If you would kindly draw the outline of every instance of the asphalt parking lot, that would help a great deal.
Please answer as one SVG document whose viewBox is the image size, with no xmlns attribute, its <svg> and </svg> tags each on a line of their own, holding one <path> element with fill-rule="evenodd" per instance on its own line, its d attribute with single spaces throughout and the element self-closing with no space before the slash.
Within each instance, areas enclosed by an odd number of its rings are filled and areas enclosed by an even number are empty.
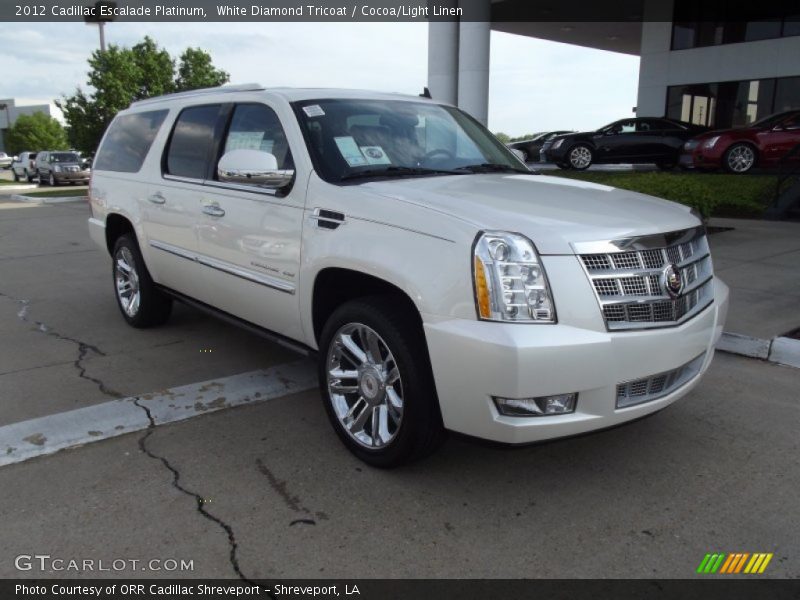
<svg viewBox="0 0 800 600">
<path fill-rule="evenodd" d="M 706 378 L 688 397 L 651 418 L 593 435 L 508 451 L 452 437 L 434 457 L 398 471 L 368 469 L 345 450 L 326 421 L 317 390 L 307 389 L 96 442 L 0 468 L 3 543 L 0 549 L 0 577 L 112 576 L 293 578 L 464 577 L 646 577 L 689 578 L 707 552 L 772 552 L 775 556 L 764 576 L 800 578 L 800 435 L 799 370 L 720 353 Z M 126 327 L 114 303 L 109 258 L 91 244 L 86 231 L 87 206 L 82 201 L 48 206 L 0 200 L 0 427 L 198 382 L 297 363 L 298 357 L 290 351 L 179 305 L 167 326 L 145 332 Z M 111 573 L 60 572 L 48 569 L 17 570 L 16 556 L 36 553 L 71 559 L 176 559 L 193 561 L 193 572 L 141 571 L 133 567 Z"/>
</svg>

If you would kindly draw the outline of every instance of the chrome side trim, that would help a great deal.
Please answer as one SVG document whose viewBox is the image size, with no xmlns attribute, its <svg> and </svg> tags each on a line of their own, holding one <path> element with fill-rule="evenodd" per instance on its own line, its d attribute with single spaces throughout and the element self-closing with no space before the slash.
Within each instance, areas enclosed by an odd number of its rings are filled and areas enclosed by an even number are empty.
<svg viewBox="0 0 800 600">
<path fill-rule="evenodd" d="M 154 240 L 150 240 L 149 243 L 150 246 L 192 261 L 197 261 L 197 255 L 180 247 Z"/>
<path fill-rule="evenodd" d="M 190 252 L 182 248 L 169 244 L 154 240 L 150 240 L 149 245 L 155 248 L 229 274 L 285 293 L 295 294 L 296 290 L 295 285 L 274 277 L 268 275 L 255 273 L 232 264 L 209 257 L 205 255 Z"/>
<path fill-rule="evenodd" d="M 702 237 L 705 233 L 705 227 L 701 226 L 678 231 L 610 240 L 586 242 L 576 242 L 570 243 L 576 254 L 601 254 L 643 250 L 659 249 L 690 242 L 697 238 Z"/>
</svg>

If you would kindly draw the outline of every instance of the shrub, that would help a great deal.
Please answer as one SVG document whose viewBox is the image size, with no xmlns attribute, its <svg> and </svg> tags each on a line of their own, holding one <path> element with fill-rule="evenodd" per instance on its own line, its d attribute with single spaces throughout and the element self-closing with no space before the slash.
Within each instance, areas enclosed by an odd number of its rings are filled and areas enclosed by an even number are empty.
<svg viewBox="0 0 800 600">
<path fill-rule="evenodd" d="M 666 199 L 697 208 L 705 218 L 713 216 L 726 217 L 760 217 L 767 206 L 771 204 L 776 184 L 776 176 L 690 173 L 634 172 L 622 173 L 559 171 L 551 174 L 589 181 L 638 192 Z"/>
</svg>

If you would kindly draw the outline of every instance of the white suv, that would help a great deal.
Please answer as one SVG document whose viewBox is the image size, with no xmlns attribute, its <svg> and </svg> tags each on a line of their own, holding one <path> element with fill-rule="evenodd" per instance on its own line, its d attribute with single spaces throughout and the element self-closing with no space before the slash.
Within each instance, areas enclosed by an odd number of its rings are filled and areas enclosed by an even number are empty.
<svg viewBox="0 0 800 600">
<path fill-rule="evenodd" d="M 728 308 L 728 288 L 714 276 L 702 222 L 686 207 L 640 194 L 580 181 L 534 174 L 472 117 L 453 107 L 419 97 L 325 89 L 270 89 L 250 84 L 190 92 L 137 102 L 114 118 L 95 159 L 90 192 L 92 237 L 112 255 L 115 292 L 124 318 L 136 328 L 161 324 L 169 317 L 172 298 L 192 303 L 319 354 L 319 378 L 325 408 L 340 439 L 361 459 L 375 466 L 395 466 L 433 451 L 447 430 L 510 444 L 522 444 L 610 427 L 658 411 L 692 390 L 710 363 Z"/>
</svg>

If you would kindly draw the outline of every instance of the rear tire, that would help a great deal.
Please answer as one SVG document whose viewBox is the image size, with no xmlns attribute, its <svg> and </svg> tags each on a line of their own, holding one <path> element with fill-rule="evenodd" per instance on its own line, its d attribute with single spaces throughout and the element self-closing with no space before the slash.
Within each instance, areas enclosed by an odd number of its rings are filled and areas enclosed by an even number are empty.
<svg viewBox="0 0 800 600">
<path fill-rule="evenodd" d="M 16 170 L 12 170 L 13 172 L 13 178 L 15 182 L 19 182 L 21 179 Z"/>
<path fill-rule="evenodd" d="M 25 169 L 24 174 L 25 178 L 27 179 L 28 183 L 32 183 L 34 179 L 34 176 L 29 173 L 27 169 Z"/>
<path fill-rule="evenodd" d="M 659 162 L 661 163 L 656 163 L 657 168 L 662 171 L 672 171 L 676 167 L 676 163 L 674 162 Z"/>
<path fill-rule="evenodd" d="M 419 459 L 432 453 L 445 438 L 426 342 L 417 319 L 405 306 L 390 296 L 374 296 L 348 302 L 339 307 L 326 322 L 320 338 L 319 376 L 322 399 L 331 424 L 344 445 L 358 458 L 369 465 L 381 468 L 391 468 Z"/>
<path fill-rule="evenodd" d="M 112 258 L 112 275 L 117 303 L 124 318 L 128 324 L 136 328 L 146 328 L 161 325 L 169 318 L 172 307 L 172 300 L 157 289 L 148 271 L 135 238 L 132 234 L 126 234 L 119 237 L 115 243 Z"/>
</svg>

